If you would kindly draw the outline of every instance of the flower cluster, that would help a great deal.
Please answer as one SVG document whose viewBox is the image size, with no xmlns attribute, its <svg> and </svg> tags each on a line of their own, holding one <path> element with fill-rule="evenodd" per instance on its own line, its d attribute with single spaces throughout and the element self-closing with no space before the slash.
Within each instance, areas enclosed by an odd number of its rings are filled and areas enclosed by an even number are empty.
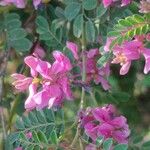
<svg viewBox="0 0 150 150">
<path fill-rule="evenodd" d="M 26 4 L 26 0 L 1 0 L 0 3 L 0 5 L 4 6 L 13 4 L 14 5 L 18 8 L 25 8 Z M 43 0 L 33 0 L 33 4 L 35 8 L 36 10 L 38 6 L 42 1 Z"/>
<path fill-rule="evenodd" d="M 53 54 L 53 58 L 54 56 L 55 60 L 53 64 L 51 64 L 48 62 L 41 60 L 41 59 L 34 56 L 27 56 L 24 60 L 25 64 L 29 67 L 30 67 L 31 77 L 27 77 L 21 74 L 16 73 L 11 76 L 16 80 L 12 83 L 18 91 L 23 91 L 27 89 L 29 89 L 29 96 L 25 102 L 25 108 L 29 110 L 36 108 L 40 108 L 41 109 L 47 106 L 49 107 L 56 106 L 60 106 L 65 97 L 67 99 L 72 99 L 72 95 L 70 87 L 70 82 L 69 80 L 68 73 L 72 68 L 72 66 L 69 59 L 62 53 L 58 51 L 54 51 Z"/>
<path fill-rule="evenodd" d="M 21 92 L 25 90 L 29 89 L 29 95 L 26 101 L 25 102 L 25 108 L 29 110 L 36 108 L 41 109 L 48 106 L 50 108 L 53 106 L 61 106 L 62 103 L 64 99 L 72 100 L 71 83 L 73 79 L 75 83 L 77 81 L 76 80 L 73 76 L 70 71 L 71 71 L 73 67 L 69 59 L 69 58 L 59 51 L 55 51 L 53 52 L 53 56 L 55 59 L 54 63 L 52 64 L 46 61 L 41 60 L 45 55 L 45 53 L 38 43 L 37 44 L 34 51 L 33 55 L 29 56 L 27 56 L 24 60 L 25 64 L 30 68 L 31 76 L 32 77 L 27 77 L 24 75 L 16 73 L 12 75 L 15 81 L 14 80 L 13 84 L 18 91 Z M 90 82 L 94 80 L 96 84 L 101 83 L 102 87 L 107 91 L 110 87 L 107 80 L 105 78 L 109 76 L 110 73 L 109 64 L 102 68 L 98 68 L 96 65 L 96 57 L 100 55 L 98 49 L 92 49 L 89 51 L 85 51 L 84 55 L 85 55 L 86 59 L 85 63 L 86 77 L 86 82 L 81 84 L 90 84 Z M 82 72 L 83 68 L 82 65 L 82 61 L 79 56 L 78 53 L 79 53 L 77 45 L 71 42 L 67 42 L 67 46 L 73 54 L 74 58 L 78 61 L 78 66 Z M 80 77 L 81 79 L 81 74 Z"/>
<path fill-rule="evenodd" d="M 104 107 L 92 108 L 91 108 L 84 111 L 81 111 L 79 115 L 81 123 L 81 127 L 84 128 L 86 134 L 92 139 L 93 143 L 95 143 L 97 138 L 101 136 L 102 136 L 106 139 L 109 138 L 113 138 L 116 142 L 121 143 L 128 143 L 128 137 L 130 133 L 130 130 L 129 130 L 126 118 L 123 116 L 117 116 L 116 109 L 113 105 L 110 104 Z"/>
<path fill-rule="evenodd" d="M 132 61 L 140 59 L 141 54 L 143 55 L 145 59 L 145 63 L 144 72 L 146 75 L 150 70 L 150 49 L 146 48 L 143 43 L 145 39 L 149 40 L 149 35 L 143 35 L 141 36 L 136 36 L 134 40 L 130 41 L 126 41 L 121 45 L 117 45 L 113 48 L 113 52 L 114 58 L 112 62 L 112 63 L 116 64 L 120 64 L 121 65 L 120 74 L 123 75 L 127 74 L 131 65 L 131 63 Z M 105 51 L 109 51 L 109 49 L 111 42 L 116 38 L 108 38 L 106 44 L 104 48 Z"/>
<path fill-rule="evenodd" d="M 149 13 L 150 11 L 150 1 L 148 0 L 141 0 L 140 3 L 139 8 L 140 8 L 139 12 L 144 13 Z"/>
<path fill-rule="evenodd" d="M 104 7 L 108 7 L 114 3 L 115 3 L 119 1 L 120 3 L 120 0 L 104 0 L 102 1 L 104 5 Z M 121 0 L 121 7 L 125 6 L 131 3 L 132 0 Z"/>
<path fill-rule="evenodd" d="M 96 49 L 90 49 L 89 51 L 85 51 L 83 52 L 85 53 L 80 56 L 85 55 L 85 63 L 86 79 L 86 83 L 88 83 L 88 84 L 92 81 L 93 81 L 97 84 L 101 83 L 101 84 L 104 89 L 104 90 L 108 90 L 110 87 L 110 86 L 107 80 L 106 79 L 110 74 L 110 70 L 109 65 L 107 62 L 106 66 L 105 66 L 101 68 L 97 67 L 97 57 L 100 57 L 100 54 L 98 48 L 94 48 Z M 71 50 L 73 54 L 75 59 L 78 60 L 79 65 L 81 69 L 82 70 L 83 70 L 82 63 L 80 60 L 78 53 L 79 53 L 78 47 L 75 43 L 69 42 L 67 42 L 67 48 Z"/>
</svg>

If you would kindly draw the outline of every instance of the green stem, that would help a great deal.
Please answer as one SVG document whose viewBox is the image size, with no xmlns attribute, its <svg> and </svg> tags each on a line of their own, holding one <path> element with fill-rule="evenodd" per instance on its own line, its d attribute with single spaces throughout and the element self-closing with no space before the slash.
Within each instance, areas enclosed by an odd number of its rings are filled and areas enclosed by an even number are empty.
<svg viewBox="0 0 150 150">
<path fill-rule="evenodd" d="M 84 24 L 83 26 L 82 39 L 81 41 L 82 45 L 81 49 L 82 47 L 82 82 L 85 82 L 86 80 L 86 58 L 84 52 L 86 48 L 86 44 L 85 33 Z M 70 147 L 73 148 L 77 141 L 79 140 L 79 143 L 81 147 L 81 143 L 83 142 L 81 142 L 79 137 L 80 133 L 80 125 L 78 122 L 77 126 L 77 130 L 74 138 L 72 142 Z M 84 102 L 85 94 L 85 90 L 83 86 L 82 88 L 81 97 L 80 106 L 80 110 L 84 108 Z"/>
<path fill-rule="evenodd" d="M 11 126 L 12 122 L 16 109 L 18 106 L 19 100 L 20 102 L 20 95 L 18 96 L 17 97 L 15 100 L 12 108 L 10 114 L 8 121 L 8 125 L 7 129 L 10 130 L 11 130 Z"/>
<path fill-rule="evenodd" d="M 5 125 L 4 114 L 2 106 L 0 112 L 2 127 L 3 133 L 3 137 L 5 140 L 7 135 Z M 3 85 L 3 76 L 1 76 L 0 79 L 0 101 L 2 101 Z"/>
<path fill-rule="evenodd" d="M 93 100 L 94 106 L 98 106 L 97 102 L 95 98 L 95 96 L 92 91 L 90 91 L 90 95 L 92 100 Z"/>
</svg>

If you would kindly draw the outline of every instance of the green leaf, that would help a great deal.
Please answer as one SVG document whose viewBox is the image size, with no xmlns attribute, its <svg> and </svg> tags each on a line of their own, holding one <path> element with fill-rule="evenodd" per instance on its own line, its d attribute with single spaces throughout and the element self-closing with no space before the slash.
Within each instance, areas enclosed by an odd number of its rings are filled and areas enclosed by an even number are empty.
<svg viewBox="0 0 150 150">
<path fill-rule="evenodd" d="M 110 31 L 108 34 L 108 36 L 112 37 L 120 35 L 120 32 L 118 31 Z"/>
<path fill-rule="evenodd" d="M 36 116 L 33 112 L 30 112 L 28 116 L 32 124 L 34 125 L 38 124 L 38 120 Z"/>
<path fill-rule="evenodd" d="M 127 144 L 119 144 L 115 146 L 113 150 L 127 150 L 128 146 Z"/>
<path fill-rule="evenodd" d="M 48 141 L 46 136 L 42 131 L 38 131 L 37 135 L 38 135 L 39 140 L 44 143 L 47 143 L 48 145 Z"/>
<path fill-rule="evenodd" d="M 129 100 L 130 96 L 128 93 L 124 92 L 114 92 L 116 91 L 112 92 L 112 95 L 116 101 L 121 102 L 127 102 Z"/>
<path fill-rule="evenodd" d="M 44 17 L 40 16 L 38 16 L 36 20 L 36 25 L 37 23 L 38 27 L 45 31 L 49 30 L 49 25 L 47 21 Z"/>
<path fill-rule="evenodd" d="M 27 146 L 25 150 L 34 150 L 34 145 L 30 145 L 28 148 Z"/>
<path fill-rule="evenodd" d="M 39 143 L 40 141 L 40 140 L 36 132 L 37 131 L 32 131 L 32 138 L 35 142 Z"/>
<path fill-rule="evenodd" d="M 41 150 L 40 146 L 36 146 L 35 145 L 34 150 Z"/>
<path fill-rule="evenodd" d="M 138 15 L 134 15 L 132 16 L 126 17 L 125 19 L 121 19 L 117 22 L 119 23 L 115 25 L 113 30 L 108 33 L 109 36 L 115 37 L 115 41 L 114 39 L 113 41 L 110 47 L 111 47 L 111 49 L 117 44 L 121 44 L 125 41 L 130 40 L 136 35 L 140 35 L 145 34 L 149 31 L 149 24 L 146 20 L 145 17 Z"/>
<path fill-rule="evenodd" d="M 21 21 L 17 19 L 13 19 L 15 20 L 11 20 L 11 21 L 6 24 L 8 25 L 6 25 L 8 30 L 10 30 L 21 27 Z"/>
<path fill-rule="evenodd" d="M 22 131 L 19 136 L 21 142 L 26 141 L 28 141 L 28 139 L 24 133 Z"/>
<path fill-rule="evenodd" d="M 85 29 L 86 37 L 89 42 L 94 42 L 95 40 L 95 33 L 96 35 L 95 31 L 96 33 L 93 22 L 90 20 L 88 21 L 87 21 L 85 25 Z"/>
<path fill-rule="evenodd" d="M 46 117 L 49 123 L 50 122 L 54 122 L 55 121 L 55 117 L 54 112 L 50 109 L 46 109 L 45 112 Z"/>
<path fill-rule="evenodd" d="M 101 4 L 101 5 L 97 7 L 97 10 L 96 11 L 97 17 L 101 17 L 106 13 L 107 9 L 107 8 L 104 7 L 102 3 Z"/>
<path fill-rule="evenodd" d="M 8 13 L 7 15 L 6 13 L 4 18 L 3 25 L 3 30 L 1 31 L 5 32 L 5 45 L 6 45 L 5 49 L 8 49 L 13 48 L 17 51 L 19 52 L 20 51 L 27 51 L 31 48 L 32 44 L 26 37 L 27 36 L 27 32 L 21 27 L 21 21 L 19 20 L 20 18 L 18 14 L 14 13 Z"/>
<path fill-rule="evenodd" d="M 32 44 L 28 39 L 24 38 L 21 39 L 12 41 L 14 42 L 10 44 L 13 46 L 11 47 L 13 47 L 18 51 L 22 51 L 20 52 L 25 51 L 27 51 L 31 48 Z"/>
<path fill-rule="evenodd" d="M 55 130 L 53 130 L 50 134 L 50 140 L 52 143 L 57 145 L 58 143 L 57 134 Z"/>
<path fill-rule="evenodd" d="M 99 136 L 96 140 L 96 144 L 98 147 L 103 143 L 104 139 L 104 137 L 103 136 Z"/>
<path fill-rule="evenodd" d="M 75 37 L 79 38 L 81 36 L 83 28 L 83 23 L 84 19 L 83 21 L 83 15 L 79 15 L 75 18 L 73 26 L 73 32 L 75 36 Z"/>
<path fill-rule="evenodd" d="M 39 122 L 44 123 L 48 122 L 47 121 L 45 117 L 45 115 L 42 110 L 38 110 L 40 111 L 37 111 L 37 117 L 39 121 Z"/>
<path fill-rule="evenodd" d="M 137 136 L 133 139 L 133 143 L 136 144 L 142 142 L 143 138 L 143 136 L 139 135 L 140 136 Z"/>
<path fill-rule="evenodd" d="M 27 35 L 25 30 L 20 28 L 16 28 L 18 29 L 10 30 L 12 31 L 8 32 L 8 37 L 10 41 L 19 40 L 23 38 Z"/>
<path fill-rule="evenodd" d="M 67 6 L 65 9 L 65 17 L 70 21 L 72 21 L 78 14 L 80 12 L 81 6 L 79 3 L 73 2 L 68 5 Z"/>
<path fill-rule="evenodd" d="M 118 22 L 119 24 L 123 26 L 128 27 L 132 26 L 132 23 L 125 19 L 120 19 Z"/>
<path fill-rule="evenodd" d="M 99 67 L 103 67 L 108 61 L 111 57 L 112 53 L 106 53 L 103 55 L 102 56 L 97 62 L 97 66 Z"/>
<path fill-rule="evenodd" d="M 16 128 L 18 129 L 22 129 L 20 130 L 25 129 L 25 127 L 22 121 L 18 118 L 16 122 Z"/>
<path fill-rule="evenodd" d="M 19 20 L 20 18 L 18 14 L 14 13 L 9 13 L 5 15 L 5 22 L 7 23 L 15 19 Z"/>
<path fill-rule="evenodd" d="M 29 127 L 33 126 L 32 125 L 28 117 L 27 116 L 23 116 L 22 118 L 22 122 L 23 121 L 25 126 Z"/>
<path fill-rule="evenodd" d="M 136 21 L 140 23 L 145 21 L 144 17 L 141 16 L 136 14 L 136 15 L 133 16 Z"/>
<path fill-rule="evenodd" d="M 12 144 L 18 139 L 19 135 L 19 133 L 11 133 L 8 137 L 9 142 Z"/>
<path fill-rule="evenodd" d="M 40 16 L 38 16 L 36 20 L 37 28 L 36 30 L 39 35 L 40 39 L 41 40 L 45 41 L 46 44 L 50 47 L 54 45 L 57 45 L 58 48 L 58 44 L 62 46 L 60 47 L 63 47 L 63 45 L 61 41 L 62 40 L 61 35 L 61 27 L 58 33 L 55 31 L 58 29 L 54 29 L 55 25 L 49 26 L 48 22 L 44 17 Z M 52 27 L 52 31 L 51 29 Z"/>
<path fill-rule="evenodd" d="M 142 148 L 149 148 L 150 150 L 150 141 L 148 141 L 142 144 Z"/>
<path fill-rule="evenodd" d="M 56 16 L 60 18 L 64 18 L 65 17 L 64 12 L 64 10 L 60 7 L 56 7 L 55 12 Z"/>
<path fill-rule="evenodd" d="M 110 150 L 111 147 L 113 143 L 113 139 L 112 138 L 108 138 L 110 139 L 105 140 L 103 144 L 103 150 Z"/>
<path fill-rule="evenodd" d="M 83 6 L 85 10 L 91 10 L 95 8 L 96 8 L 97 4 L 97 0 L 83 0 Z"/>
</svg>

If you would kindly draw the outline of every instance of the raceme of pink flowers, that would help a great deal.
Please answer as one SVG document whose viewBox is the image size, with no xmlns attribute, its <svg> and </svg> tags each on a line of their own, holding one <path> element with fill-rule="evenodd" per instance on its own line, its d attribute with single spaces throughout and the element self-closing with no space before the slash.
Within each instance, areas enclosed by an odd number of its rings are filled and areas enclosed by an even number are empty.
<svg viewBox="0 0 150 150">
<path fill-rule="evenodd" d="M 30 66 L 31 77 L 27 77 L 21 74 L 16 73 L 11 76 L 16 80 L 12 83 L 18 91 L 23 91 L 27 89 L 29 89 L 29 95 L 26 101 L 25 102 L 25 108 L 29 110 L 36 108 L 40 108 L 41 109 L 47 106 L 50 107 L 55 106 L 59 106 L 61 105 L 64 98 L 71 100 L 72 98 L 72 93 L 70 87 L 70 82 L 69 80 L 68 73 L 72 68 L 72 66 L 69 59 L 62 53 L 58 51 L 54 51 L 53 54 L 53 58 L 54 56 L 55 60 L 53 64 L 48 63 L 50 62 L 43 61 L 39 58 L 32 56 L 27 56 L 24 60 L 24 61 L 29 68 Z"/>
<path fill-rule="evenodd" d="M 132 61 L 140 59 L 141 55 L 143 55 L 145 59 L 144 73 L 147 74 L 150 70 L 150 49 L 146 48 L 143 43 L 144 43 L 144 39 L 147 38 L 147 41 L 149 37 L 148 35 L 146 36 L 136 36 L 134 40 L 125 42 L 121 45 L 117 45 L 113 48 L 112 52 L 113 50 L 114 59 L 112 61 L 113 64 L 119 64 L 121 65 L 120 74 L 123 75 L 127 74 L 130 68 Z M 109 51 L 109 49 L 110 45 L 114 38 L 108 38 L 106 44 L 104 48 L 105 51 Z"/>
<path fill-rule="evenodd" d="M 1 0 L 0 3 L 0 5 L 4 6 L 13 4 L 14 5 L 18 8 L 25 8 L 27 1 L 25 0 Z M 36 10 L 38 6 L 42 1 L 43 0 L 33 0 L 33 4 L 35 8 Z"/>
<path fill-rule="evenodd" d="M 101 83 L 101 84 L 103 88 L 103 89 L 108 90 L 110 87 L 109 82 L 108 84 L 107 78 L 110 74 L 110 70 L 108 62 L 103 68 L 101 68 L 97 67 L 96 62 L 97 64 L 97 57 L 100 57 L 100 54 L 98 48 L 93 48 L 95 49 L 90 49 L 89 51 L 85 51 L 83 52 L 85 53 L 80 56 L 85 55 L 86 59 L 85 62 L 86 70 L 85 68 L 86 72 L 86 83 L 89 83 L 94 80 L 95 83 L 97 84 Z M 80 59 L 79 58 L 79 54 L 78 54 L 79 52 L 78 45 L 72 42 L 67 42 L 67 48 L 71 50 L 73 54 L 75 59 L 79 61 L 78 62 L 80 65 L 81 70 L 83 70 L 82 65 L 82 63 Z"/>
<path fill-rule="evenodd" d="M 15 73 L 11 76 L 15 79 L 14 80 L 13 84 L 17 90 L 17 91 L 21 92 L 27 90 L 29 90 L 29 95 L 25 102 L 25 109 L 30 110 L 35 109 L 33 108 L 41 109 L 45 107 L 61 106 L 64 99 L 72 100 L 73 98 L 71 88 L 71 81 L 77 79 L 71 78 L 75 75 L 71 73 L 71 69 L 72 71 L 73 66 L 70 61 L 70 59 L 61 52 L 59 51 L 53 51 L 53 56 L 55 60 L 53 64 L 51 64 L 46 61 L 41 60 L 45 56 L 45 52 L 43 48 L 38 43 L 35 47 L 33 55 L 29 56 L 27 56 L 24 60 L 25 64 L 30 68 L 30 72 L 31 76 L 30 77 L 26 77 L 26 76 L 22 74 Z M 109 75 L 110 73 L 109 64 L 102 68 L 98 68 L 96 65 L 96 57 L 100 55 L 98 49 L 92 49 L 86 52 L 80 56 L 85 55 L 86 59 L 85 65 L 86 67 L 86 75 L 87 79 L 84 84 L 90 84 L 90 82 L 94 80 L 96 84 L 97 84 L 101 83 L 102 87 L 106 90 L 107 90 L 111 87 L 106 79 Z M 70 42 L 67 42 L 67 46 L 70 50 L 72 53 L 74 57 L 78 62 L 78 68 L 79 66 L 81 73 L 82 71 L 82 59 L 80 59 L 79 54 L 78 46 L 74 43 Z M 81 74 L 80 77 L 81 79 Z"/>
<path fill-rule="evenodd" d="M 120 0 L 102 0 L 102 1 L 104 5 L 104 7 L 108 7 L 113 4 L 119 2 L 120 2 Z M 131 3 L 132 0 L 121 0 L 121 5 L 121 6 L 125 6 Z"/>
<path fill-rule="evenodd" d="M 126 118 L 123 116 L 118 116 L 117 113 L 116 109 L 113 105 L 109 104 L 109 105 L 102 107 L 92 108 L 88 108 L 84 111 L 83 109 L 79 114 L 80 119 L 81 123 L 81 126 L 84 130 L 87 135 L 91 138 L 93 142 L 92 141 L 93 145 L 95 143 L 97 138 L 101 136 L 102 136 L 105 138 L 103 139 L 112 138 L 117 142 L 120 143 L 128 143 L 128 138 L 130 134 L 130 131 L 127 122 Z"/>
</svg>

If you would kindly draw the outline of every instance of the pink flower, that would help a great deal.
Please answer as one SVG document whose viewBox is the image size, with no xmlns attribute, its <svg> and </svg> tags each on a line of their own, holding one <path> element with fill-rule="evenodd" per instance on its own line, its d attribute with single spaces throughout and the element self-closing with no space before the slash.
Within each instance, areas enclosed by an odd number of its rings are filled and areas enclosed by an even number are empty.
<svg viewBox="0 0 150 150">
<path fill-rule="evenodd" d="M 25 8 L 26 2 L 26 0 L 1 0 L 0 3 L 0 5 L 4 6 L 13 4 L 14 5 L 18 8 Z M 36 10 L 38 7 L 38 5 L 43 1 L 41 0 L 33 0 L 33 4 Z"/>
<path fill-rule="evenodd" d="M 113 2 L 113 0 L 103 0 L 103 4 L 105 8 L 106 7 L 110 6 Z"/>
<path fill-rule="evenodd" d="M 97 67 L 97 63 L 96 58 L 100 56 L 99 50 L 97 49 L 92 49 L 88 51 L 86 51 L 86 74 L 87 82 L 89 82 L 93 80 L 94 80 L 96 84 L 102 83 L 101 84 L 104 89 L 104 90 L 108 90 L 110 87 L 110 86 L 107 80 L 106 79 L 109 75 L 110 73 L 109 64 L 106 64 L 106 66 L 101 68 Z"/>
<path fill-rule="evenodd" d="M 26 135 L 27 138 L 30 139 L 32 138 L 32 132 L 27 132 Z"/>
<path fill-rule="evenodd" d="M 89 109 L 87 114 L 86 110 L 84 114 L 82 110 L 82 115 L 80 115 L 81 123 L 81 127 L 83 127 L 85 131 L 85 132 L 93 141 L 93 143 L 95 143 L 97 138 L 102 135 L 105 139 L 109 138 L 113 138 L 116 142 L 121 143 L 127 143 L 130 132 L 130 130 L 129 130 L 126 118 L 123 116 L 117 116 L 116 113 L 116 108 L 112 105 L 107 105 L 107 106 L 100 108 L 101 107 L 91 109 L 89 112 Z M 89 118 L 91 119 L 86 119 Z"/>
<path fill-rule="evenodd" d="M 25 90 L 28 89 L 29 86 L 32 82 L 33 78 L 24 76 L 25 75 L 15 73 L 15 74 L 10 75 L 16 80 L 12 83 L 19 92 L 20 90 L 20 92 Z"/>
<path fill-rule="evenodd" d="M 41 47 L 39 43 L 37 44 L 36 45 L 34 49 L 33 55 L 40 58 L 44 58 L 46 54 L 45 53 L 44 49 Z"/>
<path fill-rule="evenodd" d="M 13 4 L 14 5 L 19 8 L 25 8 L 25 3 L 26 5 L 25 0 L 2 0 L 1 2 L 0 0 L 0 5 L 4 6 Z"/>
<path fill-rule="evenodd" d="M 75 59 L 78 60 L 79 59 L 78 52 L 78 47 L 75 43 L 71 42 L 68 41 L 66 44 L 67 47 L 70 51 L 71 49 L 71 53 L 72 52 Z"/>
<path fill-rule="evenodd" d="M 122 0 L 121 5 L 122 7 L 127 5 L 131 3 L 132 0 Z"/>
<path fill-rule="evenodd" d="M 62 53 L 58 51 L 53 51 L 53 56 L 55 59 L 54 63 L 51 65 L 49 62 L 43 61 L 39 58 L 37 58 L 33 56 L 27 56 L 24 61 L 29 68 L 30 66 L 31 77 L 29 77 L 30 81 L 30 82 L 25 81 L 29 78 L 26 79 L 23 75 L 13 75 L 17 81 L 13 83 L 17 89 L 22 90 L 23 87 L 23 90 L 28 88 L 29 90 L 29 95 L 26 101 L 25 102 L 25 108 L 29 110 L 36 108 L 41 109 L 48 106 L 49 108 L 55 106 L 61 106 L 62 103 L 65 98 L 71 100 L 72 98 L 72 94 L 70 86 L 70 82 L 69 78 L 68 73 L 72 68 L 72 66 L 69 59 Z"/>
<path fill-rule="evenodd" d="M 149 64 L 150 57 L 150 53 L 148 48 L 145 48 L 143 42 L 146 37 L 147 36 L 136 36 L 134 40 L 130 41 L 128 41 L 124 42 L 121 46 L 117 45 L 114 47 L 112 51 L 113 51 L 114 58 L 112 62 L 114 64 L 119 64 L 121 65 L 120 74 L 123 75 L 127 74 L 130 68 L 132 61 L 140 59 L 141 55 L 142 54 L 145 58 L 145 62 L 144 73 L 147 74 L 150 70 L 150 62 Z M 108 39 L 104 48 L 106 52 L 107 51 L 109 50 L 110 43 L 111 43 L 113 39 Z"/>
<path fill-rule="evenodd" d="M 93 48 L 95 49 L 91 49 L 88 51 L 84 51 L 85 53 L 80 55 L 85 55 L 86 59 L 85 63 L 86 67 L 86 83 L 89 84 L 93 79 L 96 84 L 102 83 L 101 84 L 104 89 L 104 90 L 108 90 L 110 87 L 110 86 L 106 78 L 109 76 L 110 72 L 109 64 L 106 64 L 106 66 L 102 68 L 97 67 L 97 57 L 100 57 L 100 54 L 98 48 Z M 70 49 L 73 54 L 74 58 L 79 61 L 78 62 L 78 63 L 81 70 L 83 70 L 82 66 L 82 62 L 79 60 L 78 51 L 79 53 L 78 47 L 75 43 L 69 42 L 67 42 L 67 48 Z"/>
<path fill-rule="evenodd" d="M 39 5 L 42 1 L 43 0 L 33 0 L 33 4 L 35 8 L 36 9 L 37 9 Z"/>
<path fill-rule="evenodd" d="M 108 7 L 117 1 L 115 0 L 104 0 L 102 1 L 104 6 L 104 7 Z M 121 7 L 125 6 L 131 3 L 132 0 L 122 0 L 121 3 Z"/>
</svg>

